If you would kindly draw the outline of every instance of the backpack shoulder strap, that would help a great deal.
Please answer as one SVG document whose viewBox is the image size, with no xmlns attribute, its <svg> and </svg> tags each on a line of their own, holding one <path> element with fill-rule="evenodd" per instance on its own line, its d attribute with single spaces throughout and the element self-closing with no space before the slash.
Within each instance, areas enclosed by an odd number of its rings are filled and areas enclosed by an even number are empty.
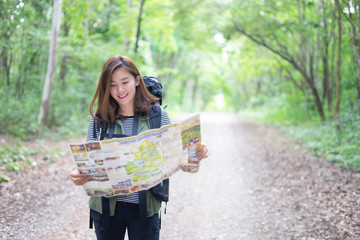
<svg viewBox="0 0 360 240">
<path fill-rule="evenodd" d="M 100 116 L 96 116 L 101 120 L 100 123 L 98 123 L 94 120 L 93 135 L 94 139 L 101 140 L 103 140 L 105 136 L 106 130 L 107 132 L 108 126 L 109 124 Z"/>
<path fill-rule="evenodd" d="M 154 103 L 156 104 L 153 104 L 149 112 L 149 117 L 150 125 L 151 129 L 160 128 L 161 124 L 161 107 L 158 103 Z"/>
<path fill-rule="evenodd" d="M 96 123 L 95 119 L 93 119 L 93 139 L 98 139 L 97 134 L 98 131 L 99 133 L 99 125 L 97 124 Z"/>
</svg>

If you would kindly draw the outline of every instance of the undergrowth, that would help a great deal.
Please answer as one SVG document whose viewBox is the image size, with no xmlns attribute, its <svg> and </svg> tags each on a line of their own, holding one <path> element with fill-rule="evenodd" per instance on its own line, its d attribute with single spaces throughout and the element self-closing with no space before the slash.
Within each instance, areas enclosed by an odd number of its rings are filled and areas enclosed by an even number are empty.
<svg viewBox="0 0 360 240">
<path fill-rule="evenodd" d="M 57 158 L 62 157 L 65 153 L 59 149 L 44 149 L 42 148 L 30 149 L 24 146 L 21 142 L 22 141 L 18 141 L 14 144 L 7 145 L 3 146 L 0 146 L 0 182 L 7 182 L 11 180 L 9 176 L 8 176 L 10 172 L 18 173 L 22 170 L 27 168 L 36 167 L 37 165 L 36 161 L 34 160 L 34 156 L 40 154 L 42 155 L 42 160 L 50 162 L 55 162 Z"/>
<path fill-rule="evenodd" d="M 314 107 L 310 106 L 304 101 L 299 102 L 287 96 L 284 98 L 270 99 L 267 103 L 260 106 L 253 107 L 243 113 L 250 118 L 271 124 L 280 127 L 283 131 L 296 139 L 300 140 L 307 146 L 313 155 L 326 157 L 330 161 L 338 163 L 339 167 L 354 168 L 360 172 L 360 113 L 352 108 L 347 108 L 344 105 L 337 121 L 333 120 L 333 113 L 325 113 L 328 120 L 324 122 L 321 121 Z"/>
<path fill-rule="evenodd" d="M 282 127 L 286 133 L 304 142 L 308 146 L 310 151 L 315 155 L 320 156 L 324 156 L 329 160 L 337 163 L 342 167 L 353 167 L 360 171 L 360 116 L 355 116 L 351 117 L 347 116 L 343 116 L 337 121 L 330 121 L 323 123 L 314 122 L 312 123 L 306 123 L 295 126 L 288 126 Z"/>
<path fill-rule="evenodd" d="M 29 149 L 25 147 L 18 143 L 15 147 L 5 146 L 0 147 L 0 167 L 4 167 L 2 171 L 0 171 L 0 181 L 10 181 L 10 178 L 7 176 L 6 171 L 11 172 L 18 172 L 23 169 L 25 168 L 32 167 L 36 166 L 36 162 L 33 160 L 32 155 L 37 154 L 38 150 Z"/>
</svg>

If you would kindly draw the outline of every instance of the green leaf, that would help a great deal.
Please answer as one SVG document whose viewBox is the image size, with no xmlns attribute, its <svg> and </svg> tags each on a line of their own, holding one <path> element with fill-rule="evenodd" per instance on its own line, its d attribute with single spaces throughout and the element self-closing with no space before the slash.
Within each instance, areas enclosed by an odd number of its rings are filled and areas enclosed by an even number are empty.
<svg viewBox="0 0 360 240">
<path fill-rule="evenodd" d="M 1 171 L 0 173 L 0 182 L 9 182 L 11 179 L 3 173 Z"/>
</svg>

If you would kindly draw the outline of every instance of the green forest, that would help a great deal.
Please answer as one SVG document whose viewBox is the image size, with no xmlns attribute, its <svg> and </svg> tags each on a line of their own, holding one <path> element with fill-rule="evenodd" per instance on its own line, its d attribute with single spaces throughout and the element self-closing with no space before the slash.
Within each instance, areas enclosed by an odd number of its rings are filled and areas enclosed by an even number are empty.
<svg viewBox="0 0 360 240">
<path fill-rule="evenodd" d="M 112 55 L 124 55 L 134 59 L 143 75 L 156 76 L 162 82 L 164 89 L 163 103 L 169 113 L 210 111 L 239 113 L 249 118 L 279 126 L 286 132 L 306 143 L 314 155 L 326 157 L 344 167 L 360 168 L 360 2 L 351 0 L 89 0 L 0 0 L 0 106 L 0 133 L 18 140 L 15 148 L 1 147 L 0 151 L 1 165 L 12 163 L 8 169 L 14 169 L 14 163 L 31 155 L 31 151 L 21 148 L 21 142 L 37 137 L 72 137 L 86 134 L 89 117 L 89 103 L 94 93 L 104 62 Z M 59 29 L 56 48 L 55 69 L 48 115 L 45 122 L 40 122 L 39 118 L 45 81 L 48 72 L 49 52 L 56 1 L 59 5 Z"/>
</svg>

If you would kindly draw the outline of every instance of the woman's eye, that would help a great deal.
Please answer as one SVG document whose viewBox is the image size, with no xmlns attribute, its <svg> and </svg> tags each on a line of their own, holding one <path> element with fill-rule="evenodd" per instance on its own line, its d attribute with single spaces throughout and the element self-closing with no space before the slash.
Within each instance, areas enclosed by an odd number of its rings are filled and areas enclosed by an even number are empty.
<svg viewBox="0 0 360 240">
<path fill-rule="evenodd" d="M 116 85 L 111 85 L 111 87 L 116 87 Z"/>
<path fill-rule="evenodd" d="M 123 82 L 123 84 L 127 84 L 129 82 L 127 81 L 125 82 Z"/>
</svg>

